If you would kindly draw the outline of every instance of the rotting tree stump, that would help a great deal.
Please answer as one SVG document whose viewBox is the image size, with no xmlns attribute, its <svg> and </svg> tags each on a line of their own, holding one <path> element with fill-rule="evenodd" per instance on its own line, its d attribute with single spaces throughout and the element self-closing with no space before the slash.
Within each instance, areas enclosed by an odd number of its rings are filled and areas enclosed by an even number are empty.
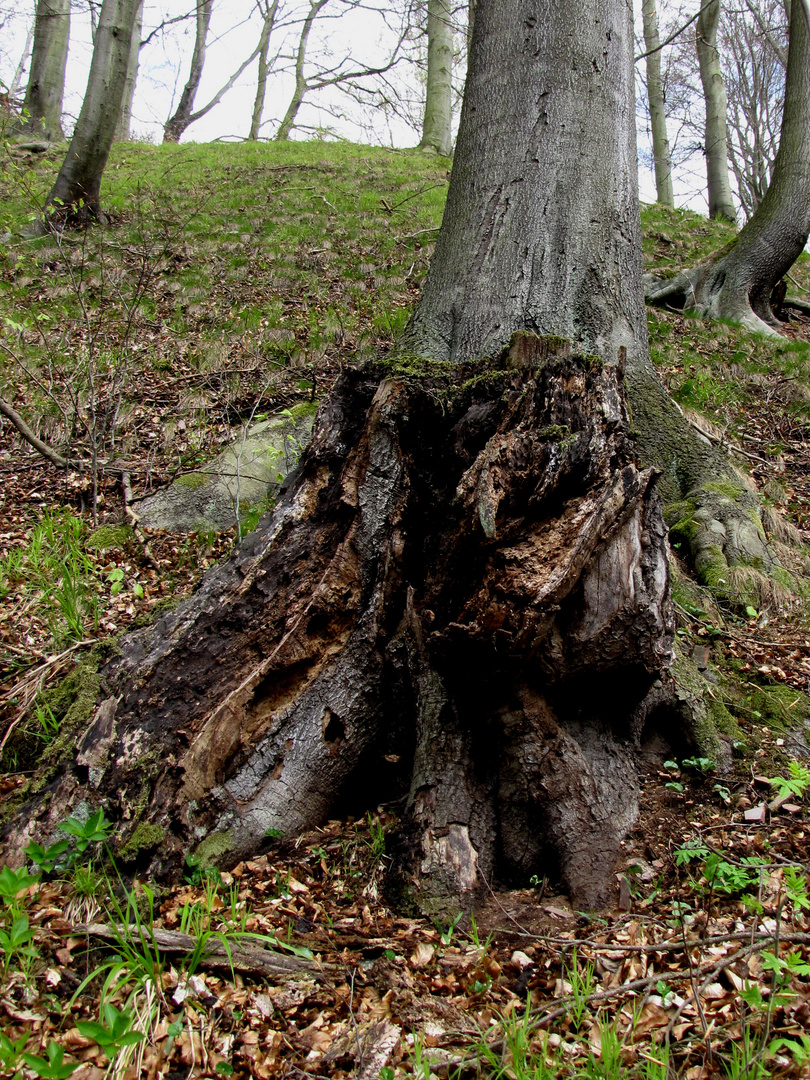
<svg viewBox="0 0 810 1080">
<path fill-rule="evenodd" d="M 489 878 L 527 882 L 532 873 L 559 875 L 580 908 L 606 901 L 621 839 L 636 818 L 639 749 L 652 727 L 672 743 L 681 738 L 666 679 L 672 644 L 665 531 L 652 471 L 637 467 L 628 430 L 621 363 L 572 355 L 566 342 L 520 334 L 497 360 L 461 367 L 405 360 L 344 373 L 317 418 L 312 442 L 282 502 L 225 562 L 207 573 L 198 591 L 151 627 L 125 637 L 119 656 L 102 671 L 104 695 L 74 762 L 4 830 L 7 853 L 19 853 L 31 837 L 43 838 L 81 801 L 102 806 L 116 823 L 119 844 L 158 874 L 176 874 L 191 851 L 223 866 L 259 851 L 268 835 L 292 837 L 336 811 L 401 798 L 401 828 L 394 842 L 390 888 L 429 912 L 469 905 Z"/>
</svg>

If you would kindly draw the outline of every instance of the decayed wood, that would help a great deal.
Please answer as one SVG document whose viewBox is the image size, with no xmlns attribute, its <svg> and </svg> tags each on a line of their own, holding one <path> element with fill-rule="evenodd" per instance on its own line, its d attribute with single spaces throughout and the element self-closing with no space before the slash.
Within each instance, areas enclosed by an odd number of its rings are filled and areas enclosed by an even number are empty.
<svg viewBox="0 0 810 1080">
<path fill-rule="evenodd" d="M 30 837 L 48 831 L 81 799 L 101 805 L 118 825 L 121 848 L 149 862 L 154 873 L 176 873 L 190 849 L 221 866 L 256 852 L 268 831 L 290 837 L 318 823 L 346 796 L 370 804 L 404 795 L 403 827 L 395 851 L 392 889 L 428 911 L 468 903 L 493 873 L 525 881 L 534 872 L 560 874 L 581 907 L 605 901 L 619 842 L 636 814 L 635 752 L 648 724 L 667 727 L 665 675 L 671 644 L 665 533 L 651 471 L 638 469 L 629 437 L 620 364 L 576 355 L 561 341 L 519 334 L 506 354 L 489 364 L 347 371 L 318 417 L 312 441 L 286 499 L 226 563 L 208 572 L 198 592 L 151 628 L 129 636 L 103 675 L 106 694 L 70 768 L 7 832 L 7 848 L 20 851 Z"/>
<path fill-rule="evenodd" d="M 228 949 L 221 938 L 212 935 L 205 943 L 198 962 L 205 967 L 227 968 L 272 977 L 305 975 L 321 982 L 326 977 L 328 968 L 322 963 L 292 956 L 284 955 L 252 943 L 240 941 L 238 936 L 228 937 Z M 138 941 L 145 934 L 145 941 L 167 953 L 192 955 L 198 947 L 198 939 L 184 933 L 158 928 L 150 928 L 147 932 L 136 926 L 109 926 L 105 924 L 94 923 L 76 925 L 75 933 L 101 938 L 110 941 L 119 941 L 124 937 Z"/>
</svg>

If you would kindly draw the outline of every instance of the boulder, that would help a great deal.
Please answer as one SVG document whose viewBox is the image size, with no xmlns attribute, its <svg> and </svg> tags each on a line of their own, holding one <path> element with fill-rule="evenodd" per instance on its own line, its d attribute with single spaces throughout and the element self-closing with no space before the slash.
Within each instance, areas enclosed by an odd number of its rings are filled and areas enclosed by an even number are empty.
<svg viewBox="0 0 810 1080">
<path fill-rule="evenodd" d="M 143 526 L 178 532 L 224 531 L 235 525 L 237 514 L 242 522 L 249 513 L 266 509 L 276 497 L 285 478 L 310 440 L 317 403 L 299 403 L 291 408 L 244 429 L 220 455 L 200 469 L 178 476 L 170 485 L 147 497 L 133 502 L 133 508 Z"/>
</svg>

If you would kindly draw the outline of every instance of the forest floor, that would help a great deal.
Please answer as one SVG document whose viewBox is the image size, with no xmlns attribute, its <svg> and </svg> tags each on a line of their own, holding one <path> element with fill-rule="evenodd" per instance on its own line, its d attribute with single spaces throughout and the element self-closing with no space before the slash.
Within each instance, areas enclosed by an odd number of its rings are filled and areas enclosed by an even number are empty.
<svg viewBox="0 0 810 1080">
<path fill-rule="evenodd" d="M 694 583 L 674 552 L 679 646 L 693 657 L 736 724 L 730 764 L 694 757 L 650 766 L 639 821 L 626 843 L 612 910 L 574 912 L 550 880 L 494 889 L 475 917 L 441 925 L 389 911 L 380 893 L 392 807 L 373 808 L 361 819 L 329 822 L 291 847 L 278 845 L 228 871 L 189 866 L 186 883 L 173 889 L 118 876 L 103 821 L 67 822 L 73 852 L 40 853 L 26 871 L 0 871 L 0 1074 L 99 1080 L 103 1077 L 306 1076 L 393 1080 L 406 1075 L 528 1077 L 810 1076 L 810 898 L 808 894 L 810 775 L 804 729 L 810 715 L 810 649 L 806 608 L 810 498 L 810 320 L 791 310 L 783 341 L 766 340 L 669 312 L 649 312 L 652 355 L 675 398 L 709 437 L 727 447 L 758 489 L 798 587 L 749 579 L 742 602 L 724 601 Z M 209 460 L 250 420 L 326 394 L 339 370 L 391 345 L 417 298 L 446 194 L 446 160 L 328 143 L 282 146 L 118 146 L 104 187 L 111 227 L 57 238 L 24 239 L 20 227 L 37 212 L 58 161 L 4 153 L 0 178 L 0 394 L 73 468 L 58 470 L 33 450 L 4 419 L 0 432 L 0 800 L 13 799 L 56 737 L 65 707 L 57 689 L 79 660 L 192 590 L 206 567 L 230 552 L 236 533 L 173 534 L 130 528 L 126 502 Z M 688 211 L 643 213 L 645 263 L 658 271 L 689 263 L 727 240 L 729 231 Z M 810 261 L 793 270 L 788 292 L 808 298 Z"/>
</svg>

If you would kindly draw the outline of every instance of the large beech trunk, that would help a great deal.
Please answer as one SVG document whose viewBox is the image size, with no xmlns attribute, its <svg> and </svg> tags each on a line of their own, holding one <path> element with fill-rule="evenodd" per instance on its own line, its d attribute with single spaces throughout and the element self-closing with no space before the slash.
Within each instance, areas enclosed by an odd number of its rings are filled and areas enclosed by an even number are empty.
<svg viewBox="0 0 810 1080">
<path fill-rule="evenodd" d="M 156 871 L 169 871 L 197 846 L 222 863 L 256 852 L 268 831 L 290 837 L 317 823 L 348 796 L 356 807 L 406 794 L 394 883 L 425 910 L 459 909 L 495 874 L 527 882 L 531 873 L 561 874 L 576 903 L 585 908 L 606 900 L 620 841 L 636 815 L 638 750 L 647 724 L 670 725 L 661 681 L 671 650 L 665 536 L 652 472 L 638 469 L 627 433 L 621 368 L 572 354 L 558 341 L 519 335 L 506 355 L 490 365 L 465 365 L 448 375 L 380 378 L 373 370 L 346 373 L 316 422 L 314 438 L 288 498 L 227 563 L 208 574 L 199 592 L 151 629 L 124 639 L 121 656 L 102 673 L 107 695 L 80 746 L 75 766 L 50 790 L 43 817 L 29 809 L 14 838 L 16 846 L 54 826 L 77 801 L 101 802 L 120 824 L 121 845 L 144 846 Z"/>
</svg>

